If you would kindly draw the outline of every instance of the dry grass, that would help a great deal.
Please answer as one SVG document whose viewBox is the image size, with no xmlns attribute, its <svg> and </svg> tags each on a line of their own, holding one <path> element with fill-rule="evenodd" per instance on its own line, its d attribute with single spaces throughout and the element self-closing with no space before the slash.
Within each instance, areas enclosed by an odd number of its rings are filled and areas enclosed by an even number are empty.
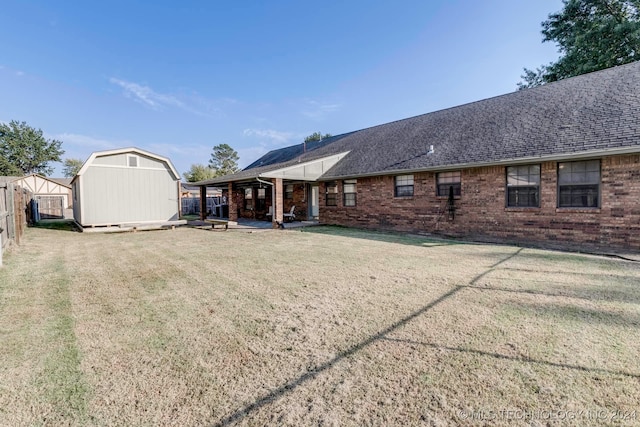
<svg viewBox="0 0 640 427">
<path fill-rule="evenodd" d="M 640 265 L 620 260 L 502 246 L 453 244 L 410 237 L 319 227 L 313 231 L 274 231 L 250 234 L 193 229 L 104 235 L 45 229 L 29 229 L 23 246 L 6 255 L 0 284 L 0 425 L 21 425 L 362 425 L 552 424 L 597 425 L 625 415 L 622 425 L 639 424 L 640 388 Z"/>
</svg>

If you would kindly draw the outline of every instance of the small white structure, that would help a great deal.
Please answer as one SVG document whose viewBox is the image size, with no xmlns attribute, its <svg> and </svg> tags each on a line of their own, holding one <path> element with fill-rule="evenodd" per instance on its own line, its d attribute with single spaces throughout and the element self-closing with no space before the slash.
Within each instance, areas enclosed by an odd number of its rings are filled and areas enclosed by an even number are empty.
<svg viewBox="0 0 640 427">
<path fill-rule="evenodd" d="M 72 196 L 71 187 L 67 178 L 50 178 L 34 173 L 21 177 L 17 177 L 12 180 L 13 183 L 31 192 L 34 199 L 38 201 L 38 218 L 43 219 L 60 219 L 65 217 L 65 213 L 70 214 L 69 208 L 71 207 Z"/>
<path fill-rule="evenodd" d="M 96 227 L 117 226 L 121 229 L 151 228 L 186 223 L 179 220 L 180 204 L 179 196 L 180 184 L 180 177 L 170 160 L 161 156 L 135 148 L 124 148 L 93 153 L 72 180 L 73 205 L 74 219 L 86 231 L 86 227 Z"/>
</svg>

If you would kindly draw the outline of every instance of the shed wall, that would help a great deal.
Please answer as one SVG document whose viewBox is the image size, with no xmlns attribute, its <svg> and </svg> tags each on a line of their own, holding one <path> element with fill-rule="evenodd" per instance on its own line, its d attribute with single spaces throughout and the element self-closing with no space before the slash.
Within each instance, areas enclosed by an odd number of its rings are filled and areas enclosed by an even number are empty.
<svg viewBox="0 0 640 427">
<path fill-rule="evenodd" d="M 77 211 L 81 214 L 75 217 L 83 225 L 109 225 L 144 222 L 161 222 L 179 219 L 178 204 L 178 186 L 170 170 L 165 163 L 139 155 L 140 163 L 138 167 L 126 167 L 127 153 L 111 156 L 99 157 L 79 178 L 81 207 Z"/>
</svg>

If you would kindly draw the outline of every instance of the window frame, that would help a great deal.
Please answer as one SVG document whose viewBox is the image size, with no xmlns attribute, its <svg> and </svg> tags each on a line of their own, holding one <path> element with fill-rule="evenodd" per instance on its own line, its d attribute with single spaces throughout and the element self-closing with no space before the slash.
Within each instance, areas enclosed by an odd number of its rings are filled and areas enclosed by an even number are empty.
<svg viewBox="0 0 640 427">
<path fill-rule="evenodd" d="M 415 180 L 413 174 L 407 174 L 403 175 L 398 175 L 394 176 L 394 197 L 405 198 L 409 198 L 414 196 L 414 192 Z M 409 181 L 412 184 L 408 184 Z M 398 183 L 401 182 L 401 184 Z"/>
<path fill-rule="evenodd" d="M 325 205 L 331 207 L 337 206 L 338 196 L 338 190 L 337 181 L 329 181 L 325 183 Z M 330 188 L 334 188 L 331 193 Z"/>
<path fill-rule="evenodd" d="M 253 198 L 253 188 L 249 187 L 244 189 L 244 209 L 247 210 L 252 210 L 254 209 Z"/>
<path fill-rule="evenodd" d="M 514 165 L 505 167 L 505 206 L 508 208 L 541 208 L 541 164 L 524 164 L 522 165 Z M 521 169 L 525 167 L 528 168 L 526 176 L 527 176 L 527 184 L 517 184 L 509 183 L 509 178 L 514 177 L 517 183 L 526 175 L 517 173 L 513 174 L 510 174 L 510 169 Z M 526 199 L 530 201 L 532 195 L 531 191 L 533 190 L 534 197 L 537 203 L 535 205 L 531 204 L 519 204 L 519 190 L 527 191 Z M 536 175 L 531 173 L 531 167 L 537 167 L 537 184 L 531 182 L 530 177 Z M 511 190 L 515 191 L 516 204 L 511 204 Z"/>
<path fill-rule="evenodd" d="M 456 171 L 448 171 L 440 172 L 436 173 L 436 197 L 449 197 L 449 187 L 453 187 L 454 198 L 461 198 L 461 182 L 462 174 L 460 170 Z M 452 181 L 441 183 L 440 180 L 446 176 L 444 175 L 450 175 L 445 178 L 456 177 L 452 175 L 457 175 L 457 181 Z M 443 195 L 441 191 L 441 187 L 446 188 Z"/>
<path fill-rule="evenodd" d="M 602 163 L 600 159 L 583 160 L 562 162 L 557 162 L 557 208 L 562 209 L 600 209 L 601 203 Z M 583 176 L 585 180 L 570 181 L 569 183 L 562 183 L 564 174 L 574 177 Z M 595 203 L 590 204 L 575 204 L 572 202 L 578 198 L 589 200 L 589 198 L 595 198 Z M 564 190 L 569 189 L 569 204 L 563 203 Z M 597 183 L 595 180 L 589 181 L 588 175 L 597 172 Z M 595 164 L 597 161 L 597 171 L 594 169 L 588 170 L 588 163 Z M 579 164 L 585 164 L 585 171 L 576 170 Z M 564 165 L 570 165 L 571 169 L 566 171 L 562 171 Z M 583 193 L 586 189 L 587 193 L 580 194 L 580 189 Z M 572 190 L 578 190 L 574 194 Z"/>
<path fill-rule="evenodd" d="M 348 207 L 353 207 L 357 206 L 357 179 L 349 179 L 347 180 L 343 180 L 342 184 L 343 186 L 343 206 Z M 347 191 L 348 186 L 351 187 L 352 185 L 352 191 Z"/>
<path fill-rule="evenodd" d="M 293 198 L 294 189 L 294 185 L 292 184 L 286 184 L 284 190 L 285 199 L 290 200 L 294 199 Z"/>
</svg>

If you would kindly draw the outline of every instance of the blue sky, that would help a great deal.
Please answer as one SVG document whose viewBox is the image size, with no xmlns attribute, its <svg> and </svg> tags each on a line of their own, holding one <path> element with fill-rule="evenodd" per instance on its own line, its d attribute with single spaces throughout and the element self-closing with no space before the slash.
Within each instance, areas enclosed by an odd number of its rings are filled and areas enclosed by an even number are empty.
<svg viewBox="0 0 640 427">
<path fill-rule="evenodd" d="M 226 142 L 240 153 L 240 166 L 246 166 L 271 149 L 302 142 L 304 137 L 316 131 L 335 135 L 515 91 L 524 67 L 533 68 L 558 59 L 557 46 L 542 42 L 540 23 L 563 6 L 561 0 L 508 0 L 288 1 L 111 1 L 105 2 L 4 0 L 0 17 L 0 121 L 18 120 L 43 130 L 47 137 L 63 140 L 64 157 L 86 159 L 94 151 L 133 146 L 169 157 L 181 174 L 195 163 L 207 164 L 214 145 Z M 62 175 L 59 164 L 55 175 Z"/>
</svg>

